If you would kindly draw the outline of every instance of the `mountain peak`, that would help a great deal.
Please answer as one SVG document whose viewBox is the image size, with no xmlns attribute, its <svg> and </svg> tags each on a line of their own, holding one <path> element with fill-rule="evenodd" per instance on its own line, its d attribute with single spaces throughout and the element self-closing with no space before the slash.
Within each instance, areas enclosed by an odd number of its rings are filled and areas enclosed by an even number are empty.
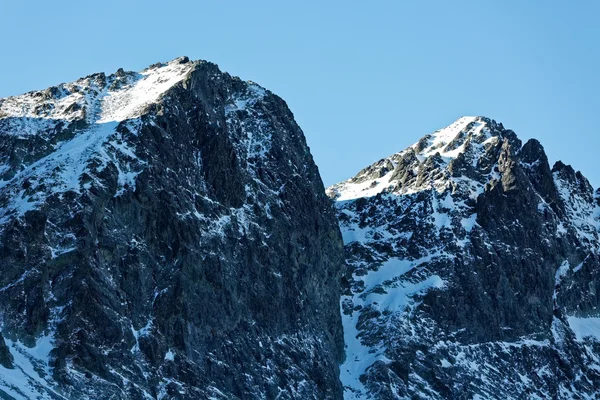
<svg viewBox="0 0 600 400">
<path fill-rule="evenodd" d="M 134 73 L 120 69 L 112 74 L 98 73 L 44 90 L 0 100 L 0 366 L 0 392 L 4 398 L 182 398 L 259 398 L 274 392 L 283 398 L 342 398 L 337 365 L 344 355 L 338 303 L 343 262 L 342 241 L 335 217 L 303 135 L 284 101 L 265 89 L 220 71 L 215 64 L 181 57 Z M 244 375 L 249 379 L 232 380 L 228 377 Z"/>
<path fill-rule="evenodd" d="M 89 123 L 101 123 L 129 119 L 139 117 L 148 105 L 158 100 L 162 94 L 186 77 L 199 62 L 190 62 L 187 57 L 179 57 L 169 62 L 154 64 L 138 73 L 124 71 L 121 67 L 115 74 L 95 73 L 70 83 L 66 83 L 44 90 L 31 92 L 21 95 L 0 99 L 0 119 L 15 118 L 24 118 L 32 120 L 53 120 L 72 121 L 84 118 Z M 33 126 L 27 132 L 39 132 Z M 15 129 L 21 133 L 23 129 Z"/>
<path fill-rule="evenodd" d="M 360 171 L 355 177 L 328 188 L 328 195 L 334 198 L 347 256 L 346 286 L 341 300 L 347 356 L 340 375 L 348 399 L 376 398 L 455 398 L 459 397 L 518 398 L 524 393 L 533 398 L 551 398 L 559 392 L 570 398 L 599 392 L 597 375 L 585 376 L 589 368 L 588 345 L 581 347 L 581 342 L 598 339 L 598 250 L 600 246 L 600 198 L 581 173 L 558 161 L 551 171 L 543 146 L 533 138 L 523 145 L 514 132 L 486 117 L 463 117 L 447 127 L 426 135 L 415 144 Z M 545 381 L 533 365 L 542 365 L 552 372 Z M 588 386 L 572 387 L 573 376 L 581 376 Z M 561 359 L 554 355 L 569 354 Z"/>
<path fill-rule="evenodd" d="M 420 155 L 426 157 L 438 153 L 443 157 L 450 158 L 454 158 L 463 151 L 465 146 L 472 140 L 481 143 L 498 134 L 495 128 L 498 124 L 493 120 L 483 117 L 470 117 L 466 116 L 460 118 L 448 126 L 425 136 L 411 147 Z"/>
<path fill-rule="evenodd" d="M 191 61 L 186 57 L 180 57 L 168 62 L 154 64 L 139 72 L 126 71 L 121 68 L 112 74 L 96 73 L 69 83 L 64 83 L 44 90 L 31 92 L 16 96 L 0 99 L 0 140 L 11 143 L 4 148 L 27 146 L 33 149 L 9 155 L 0 155 L 0 189 L 12 192 L 22 190 L 23 183 L 35 176 L 37 181 L 19 202 L 11 195 L 11 203 L 0 209 L 0 220 L 10 214 L 21 215 L 45 202 L 46 196 L 43 190 L 35 190 L 51 181 L 54 192 L 80 191 L 82 185 L 88 187 L 82 181 L 87 175 L 89 165 L 107 165 L 119 154 L 130 158 L 118 170 L 120 191 L 127 186 L 132 188 L 134 177 L 145 167 L 122 145 L 123 135 L 136 135 L 144 116 L 155 116 L 154 104 L 160 103 L 180 86 L 197 94 L 205 89 L 199 86 L 221 87 L 211 84 L 226 80 L 226 86 L 219 92 L 210 93 L 225 103 L 224 110 L 210 109 L 214 124 L 222 127 L 225 121 L 219 120 L 221 111 L 229 118 L 232 111 L 251 106 L 268 93 L 255 83 L 246 83 L 219 71 L 215 64 L 204 61 Z M 258 141 L 256 134 L 253 140 Z"/>
<path fill-rule="evenodd" d="M 489 118 L 478 116 L 468 116 L 460 118 L 446 127 L 426 135 L 413 145 L 402 151 L 379 161 L 364 169 L 351 179 L 334 185 L 328 189 L 328 194 L 338 200 L 349 200 L 361 197 L 370 197 L 384 192 L 389 193 L 403 194 L 416 192 L 430 188 L 444 189 L 451 181 L 466 177 L 479 187 L 487 180 L 503 145 L 512 145 L 516 149 L 521 148 L 521 143 L 512 131 L 504 129 L 503 125 Z"/>
</svg>

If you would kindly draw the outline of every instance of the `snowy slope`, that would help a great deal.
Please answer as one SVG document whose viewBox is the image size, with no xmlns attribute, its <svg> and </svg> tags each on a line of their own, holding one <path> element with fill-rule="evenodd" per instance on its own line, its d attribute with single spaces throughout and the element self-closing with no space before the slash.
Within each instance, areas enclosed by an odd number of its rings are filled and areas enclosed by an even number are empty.
<svg viewBox="0 0 600 400">
<path fill-rule="evenodd" d="M 183 79 L 192 69 L 193 63 L 181 63 L 182 59 L 177 59 L 167 64 L 161 64 L 138 73 L 117 73 L 106 78 L 102 75 L 93 75 L 69 84 L 63 84 L 51 90 L 50 98 L 46 99 L 47 92 L 35 92 L 0 100 L 0 127 L 2 134 L 20 136 L 50 132 L 49 136 L 78 120 L 84 125 L 83 129 L 75 129 L 72 137 L 56 141 L 49 154 L 28 165 L 13 166 L 4 164 L 0 170 L 16 169 L 10 178 L 0 182 L 0 188 L 4 193 L 11 192 L 11 204 L 3 208 L 0 221 L 11 215 L 20 216 L 45 201 L 48 192 L 30 190 L 20 191 L 21 182 L 28 181 L 34 186 L 43 185 L 51 187 L 51 193 L 77 191 L 84 187 L 89 188 L 90 184 L 82 184 L 81 179 L 84 173 L 89 172 L 88 166 L 92 161 L 104 165 L 115 161 L 119 169 L 119 183 L 121 187 L 134 185 L 135 177 L 143 167 L 143 162 L 139 161 L 130 148 L 123 144 L 123 139 L 116 129 L 119 122 L 127 120 L 131 134 L 135 135 L 139 124 L 137 120 L 148 105 L 157 101 L 164 92 Z M 115 157 L 115 153 L 125 158 L 122 163 Z"/>
</svg>

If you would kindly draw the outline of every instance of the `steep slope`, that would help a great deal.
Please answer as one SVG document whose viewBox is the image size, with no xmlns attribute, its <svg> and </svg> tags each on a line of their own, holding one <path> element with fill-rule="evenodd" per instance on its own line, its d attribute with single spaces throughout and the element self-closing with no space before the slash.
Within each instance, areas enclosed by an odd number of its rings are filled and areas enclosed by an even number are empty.
<svg viewBox="0 0 600 400">
<path fill-rule="evenodd" d="M 348 269 L 341 303 L 346 343 L 346 360 L 340 369 L 346 399 L 374 397 L 380 399 L 415 398 L 498 398 L 591 398 L 600 390 L 599 259 L 599 196 L 580 173 L 559 162 L 551 169 L 541 144 L 532 139 L 523 145 L 514 133 L 491 119 L 465 116 L 446 128 L 426 136 L 407 149 L 367 167 L 351 179 L 328 188 L 328 195 L 335 199 L 346 250 Z"/>
<path fill-rule="evenodd" d="M 302 133 L 283 100 L 259 86 L 222 73 L 214 64 L 182 58 L 135 73 L 121 70 L 111 75 L 95 74 L 71 83 L 0 100 L 0 367 L 0 397 L 17 398 L 196 399 L 271 398 L 341 398 L 338 363 L 343 359 L 342 334 L 338 303 L 343 262 L 343 245 L 334 213 Z"/>
</svg>

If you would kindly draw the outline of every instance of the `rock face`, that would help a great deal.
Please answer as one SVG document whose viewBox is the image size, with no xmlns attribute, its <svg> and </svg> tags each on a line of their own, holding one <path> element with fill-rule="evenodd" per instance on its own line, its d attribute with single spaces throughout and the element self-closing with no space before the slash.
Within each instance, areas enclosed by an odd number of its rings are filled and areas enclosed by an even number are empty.
<svg viewBox="0 0 600 400">
<path fill-rule="evenodd" d="M 367 167 L 351 179 L 328 188 L 328 194 L 335 199 L 345 244 L 348 267 L 342 305 L 347 357 L 340 371 L 346 399 L 362 398 L 395 399 L 401 398 L 458 399 L 485 398 L 509 399 L 592 398 L 600 391 L 600 266 L 598 258 L 600 218 L 599 196 L 580 173 L 559 162 L 551 169 L 541 144 L 533 139 L 523 145 L 514 133 L 493 120 L 481 117 L 463 117 L 448 127 L 426 136 L 410 148 Z"/>
<path fill-rule="evenodd" d="M 0 101 L 0 326 L 0 397 L 31 398 L 192 399 L 279 398 L 283 399 L 342 398 L 338 366 L 344 356 L 339 301 L 344 248 L 333 210 L 302 133 L 283 100 L 259 86 L 222 73 L 214 64 L 182 58 L 135 73 L 121 70 L 111 75 L 95 74 L 74 82 Z"/>
</svg>

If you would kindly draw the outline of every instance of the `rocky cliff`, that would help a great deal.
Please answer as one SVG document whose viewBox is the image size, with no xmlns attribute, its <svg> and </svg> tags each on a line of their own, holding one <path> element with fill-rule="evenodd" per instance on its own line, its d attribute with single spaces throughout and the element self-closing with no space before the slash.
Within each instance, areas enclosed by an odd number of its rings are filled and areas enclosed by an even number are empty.
<svg viewBox="0 0 600 400">
<path fill-rule="evenodd" d="M 185 57 L 135 73 L 120 70 L 111 75 L 95 74 L 71 83 L 0 100 L 0 364 L 0 398 L 54 399 L 73 398 L 135 399 L 340 398 L 342 391 L 338 376 L 343 354 L 339 301 L 344 246 L 332 208 L 301 131 L 283 100 L 256 84 L 230 76 L 206 61 L 191 62 Z"/>
<path fill-rule="evenodd" d="M 465 116 L 446 128 L 424 137 L 408 149 L 381 160 L 359 172 L 355 177 L 328 188 L 328 194 L 335 199 L 345 244 L 348 266 L 342 304 L 347 357 L 340 371 L 346 399 L 376 398 L 381 399 L 417 398 L 440 399 L 541 399 L 594 398 L 600 390 L 600 287 L 599 240 L 600 216 L 599 195 L 582 175 L 559 161 L 551 169 L 541 144 L 534 139 L 523 144 L 514 132 L 488 118 Z"/>
</svg>

